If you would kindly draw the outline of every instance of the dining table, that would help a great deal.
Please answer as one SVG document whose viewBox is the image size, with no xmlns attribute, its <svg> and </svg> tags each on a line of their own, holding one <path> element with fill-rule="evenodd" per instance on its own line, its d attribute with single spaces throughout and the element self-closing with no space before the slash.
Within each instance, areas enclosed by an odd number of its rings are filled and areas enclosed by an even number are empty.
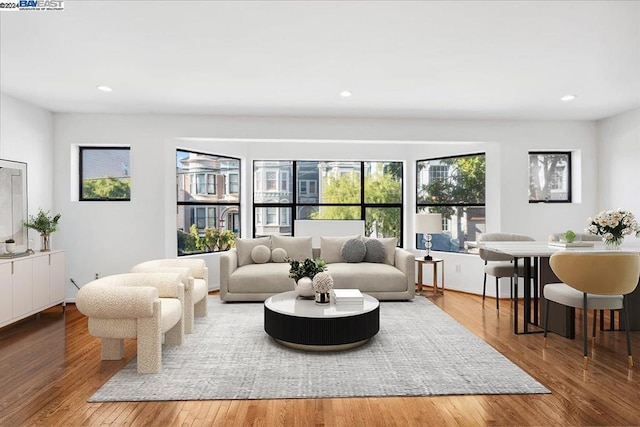
<svg viewBox="0 0 640 427">
<path fill-rule="evenodd" d="M 513 278 L 514 290 L 513 294 L 514 302 L 513 325 L 515 334 L 542 333 L 542 325 L 540 320 L 544 314 L 540 315 L 540 301 L 544 300 L 543 288 L 547 283 L 560 282 L 549 266 L 549 259 L 555 252 L 564 251 L 592 253 L 603 252 L 609 253 L 613 250 L 607 249 L 603 242 L 578 242 L 571 244 L 560 242 L 532 241 L 489 241 L 485 242 L 477 242 L 474 246 L 508 255 L 513 257 L 514 271 Z M 570 338 L 575 338 L 575 309 L 552 302 L 549 303 L 549 331 Z M 628 309 L 632 320 L 632 330 L 640 329 L 640 285 L 630 296 Z M 519 294 L 519 279 L 518 269 L 521 264 L 524 268 L 523 285 L 523 307 L 522 325 L 520 325 L 518 298 Z M 623 244 L 619 250 L 621 252 L 632 252 L 640 254 L 640 246 L 636 240 L 635 244 Z"/>
</svg>

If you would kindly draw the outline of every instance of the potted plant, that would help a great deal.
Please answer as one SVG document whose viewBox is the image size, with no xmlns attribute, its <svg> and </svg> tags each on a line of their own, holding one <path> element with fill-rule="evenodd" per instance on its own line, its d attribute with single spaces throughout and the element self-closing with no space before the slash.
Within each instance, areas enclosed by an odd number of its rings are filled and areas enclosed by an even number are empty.
<svg viewBox="0 0 640 427">
<path fill-rule="evenodd" d="M 51 217 L 50 211 L 45 211 L 40 208 L 36 216 L 30 215 L 28 220 L 23 223 L 25 227 L 33 229 L 39 232 L 42 238 L 42 246 L 41 251 L 43 252 L 50 251 L 50 234 L 57 230 L 58 222 L 61 216 L 59 213 Z"/>
<path fill-rule="evenodd" d="M 295 289 L 298 294 L 303 297 L 314 297 L 315 293 L 312 280 L 317 273 L 323 272 L 327 269 L 326 262 L 320 258 L 313 259 L 311 258 L 307 258 L 303 261 L 299 261 L 286 256 L 285 261 L 290 264 L 289 277 L 293 279 L 296 282 Z"/>
<path fill-rule="evenodd" d="M 13 239 L 9 239 L 5 241 L 5 248 L 7 253 L 13 253 L 15 250 L 15 240 Z"/>
<path fill-rule="evenodd" d="M 564 234 L 564 238 L 567 243 L 572 243 L 574 242 L 576 238 L 576 233 L 571 230 L 567 230 Z"/>
</svg>

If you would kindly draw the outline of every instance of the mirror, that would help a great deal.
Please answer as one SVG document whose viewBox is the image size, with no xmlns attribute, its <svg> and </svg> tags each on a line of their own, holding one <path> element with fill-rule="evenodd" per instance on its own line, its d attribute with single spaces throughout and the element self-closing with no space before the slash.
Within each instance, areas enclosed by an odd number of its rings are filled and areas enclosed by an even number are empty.
<svg viewBox="0 0 640 427">
<path fill-rule="evenodd" d="M 23 221 L 27 220 L 28 211 L 27 208 L 27 164 L 25 163 L 0 159 L 0 250 L 4 247 L 3 243 L 9 239 L 14 239 L 16 244 L 15 248 L 16 252 L 25 252 L 28 248 L 28 239 L 27 230 L 23 225 Z"/>
</svg>

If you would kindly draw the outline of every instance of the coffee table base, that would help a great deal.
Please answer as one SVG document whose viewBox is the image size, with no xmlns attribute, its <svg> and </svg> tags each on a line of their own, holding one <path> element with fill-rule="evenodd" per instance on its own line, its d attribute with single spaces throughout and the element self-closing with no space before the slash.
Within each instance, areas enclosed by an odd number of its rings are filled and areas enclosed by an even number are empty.
<svg viewBox="0 0 640 427">
<path fill-rule="evenodd" d="M 352 349 L 363 345 L 369 341 L 369 339 L 364 340 L 352 343 L 333 345 L 309 345 L 293 343 L 274 338 L 275 341 L 284 346 L 298 350 L 311 351 L 321 352 L 326 351 L 328 352 L 333 351 L 340 351 Z"/>
</svg>

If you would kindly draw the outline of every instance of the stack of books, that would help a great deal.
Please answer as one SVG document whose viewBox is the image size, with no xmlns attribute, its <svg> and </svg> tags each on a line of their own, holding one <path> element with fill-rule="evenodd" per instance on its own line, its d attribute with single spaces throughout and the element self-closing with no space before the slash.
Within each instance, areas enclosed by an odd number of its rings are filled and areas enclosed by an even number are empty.
<svg viewBox="0 0 640 427">
<path fill-rule="evenodd" d="M 331 296 L 335 304 L 339 305 L 352 304 L 363 304 L 363 296 L 359 289 L 331 289 Z"/>
</svg>

